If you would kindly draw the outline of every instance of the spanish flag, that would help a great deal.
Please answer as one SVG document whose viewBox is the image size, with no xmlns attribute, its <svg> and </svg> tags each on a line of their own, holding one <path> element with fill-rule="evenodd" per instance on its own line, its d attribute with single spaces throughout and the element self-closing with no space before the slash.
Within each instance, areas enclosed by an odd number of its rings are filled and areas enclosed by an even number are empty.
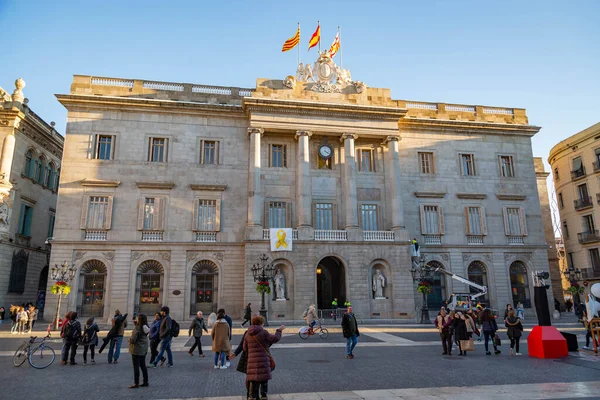
<svg viewBox="0 0 600 400">
<path fill-rule="evenodd" d="M 309 45 L 308 50 L 312 49 L 311 48 L 316 46 L 320 41 L 320 22 L 315 32 L 313 34 L 309 42 Z"/>
<path fill-rule="evenodd" d="M 331 57 L 332 59 L 339 50 L 340 46 L 340 37 L 339 30 L 331 46 L 329 51 L 331 55 Z"/>
<path fill-rule="evenodd" d="M 284 52 L 288 51 L 292 49 L 299 44 L 300 40 L 300 27 L 298 26 L 297 30 L 295 35 L 287 40 L 285 42 L 282 48 L 282 52 Z"/>
</svg>

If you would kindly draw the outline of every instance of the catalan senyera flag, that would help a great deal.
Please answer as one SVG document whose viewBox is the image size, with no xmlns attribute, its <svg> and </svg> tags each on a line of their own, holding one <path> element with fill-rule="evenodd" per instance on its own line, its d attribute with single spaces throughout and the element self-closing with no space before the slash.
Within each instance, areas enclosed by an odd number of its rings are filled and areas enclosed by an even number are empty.
<svg viewBox="0 0 600 400">
<path fill-rule="evenodd" d="M 316 46 L 320 41 L 320 25 L 319 23 L 316 30 L 311 37 L 309 44 L 308 50 L 312 49 L 311 48 Z"/>
<path fill-rule="evenodd" d="M 292 49 L 299 44 L 300 40 L 300 27 L 298 26 L 297 30 L 294 36 L 285 41 L 285 42 L 282 48 L 282 52 L 284 52 L 288 51 Z"/>
<path fill-rule="evenodd" d="M 331 46 L 329 51 L 331 55 L 331 57 L 332 59 L 339 50 L 340 46 L 340 39 L 339 30 Z"/>
</svg>

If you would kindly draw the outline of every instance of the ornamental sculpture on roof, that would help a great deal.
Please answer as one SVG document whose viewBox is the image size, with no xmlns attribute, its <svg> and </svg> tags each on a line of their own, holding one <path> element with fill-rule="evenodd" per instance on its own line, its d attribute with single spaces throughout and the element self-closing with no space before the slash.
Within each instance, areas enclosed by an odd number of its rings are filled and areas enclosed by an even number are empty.
<svg viewBox="0 0 600 400">
<path fill-rule="evenodd" d="M 335 64 L 329 51 L 327 50 L 319 52 L 319 57 L 314 65 L 299 63 L 295 77 L 291 75 L 287 76 L 283 85 L 293 90 L 296 86 L 296 82 L 313 83 L 312 85 L 307 85 L 306 89 L 318 92 L 327 93 L 340 93 L 349 87 L 353 87 L 357 93 L 361 93 L 365 91 L 367 86 L 362 82 L 352 80 L 350 70 L 342 68 Z"/>
</svg>

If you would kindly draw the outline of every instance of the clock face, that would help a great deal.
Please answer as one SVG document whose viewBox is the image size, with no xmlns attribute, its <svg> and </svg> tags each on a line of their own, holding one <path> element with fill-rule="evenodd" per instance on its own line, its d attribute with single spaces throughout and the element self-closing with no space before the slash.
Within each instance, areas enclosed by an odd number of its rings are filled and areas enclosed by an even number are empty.
<svg viewBox="0 0 600 400">
<path fill-rule="evenodd" d="M 321 145 L 319 148 L 319 154 L 321 158 L 325 159 L 329 159 L 332 155 L 332 150 L 331 146 L 327 145 Z"/>
</svg>

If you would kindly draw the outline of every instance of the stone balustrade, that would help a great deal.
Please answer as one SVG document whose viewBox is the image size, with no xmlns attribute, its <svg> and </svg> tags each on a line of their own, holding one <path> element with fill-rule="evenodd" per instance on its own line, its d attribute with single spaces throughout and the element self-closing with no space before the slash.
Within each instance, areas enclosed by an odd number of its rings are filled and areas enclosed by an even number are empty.
<svg viewBox="0 0 600 400">
<path fill-rule="evenodd" d="M 216 242 L 216 238 L 217 232 L 196 232 L 196 242 Z"/>
<path fill-rule="evenodd" d="M 403 100 L 395 100 L 398 107 L 408 109 L 406 119 L 415 118 L 423 118 L 472 121 L 518 124 L 528 124 L 526 109 L 494 107 L 471 105 L 437 103 L 433 103 Z"/>
<path fill-rule="evenodd" d="M 85 233 L 85 240 L 88 241 L 106 241 L 107 239 L 107 231 L 105 230 L 86 230 Z"/>
<path fill-rule="evenodd" d="M 394 232 L 390 231 L 363 231 L 363 240 L 366 241 L 394 241 L 395 237 Z"/>
<path fill-rule="evenodd" d="M 163 231 L 142 231 L 142 241 L 153 242 L 159 242 L 163 241 Z"/>
</svg>

